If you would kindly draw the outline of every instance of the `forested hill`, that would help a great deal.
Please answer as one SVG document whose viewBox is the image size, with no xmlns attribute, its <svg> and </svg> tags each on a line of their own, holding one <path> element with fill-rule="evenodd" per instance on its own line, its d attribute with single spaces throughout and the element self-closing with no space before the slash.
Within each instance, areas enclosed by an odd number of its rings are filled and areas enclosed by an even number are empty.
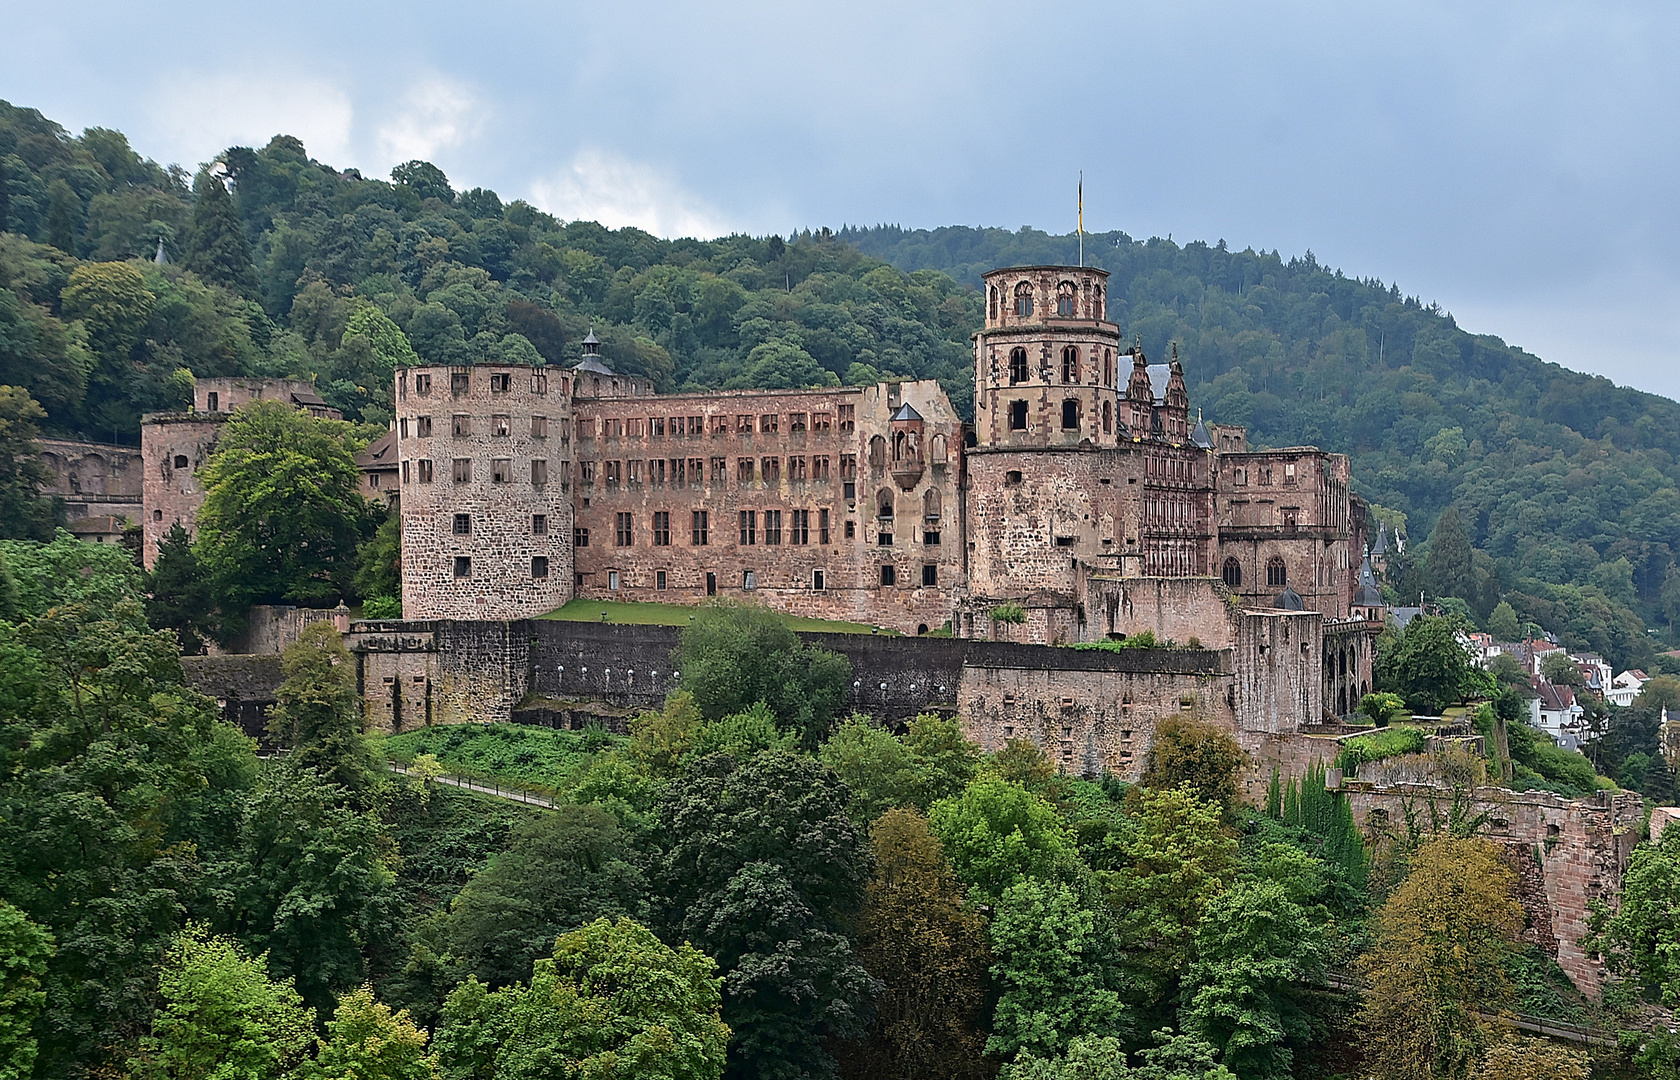
<svg viewBox="0 0 1680 1080">
<path fill-rule="evenodd" d="M 1527 617 L 1621 659 L 1646 654 L 1643 631 L 1627 608 L 1666 628 L 1680 610 L 1680 577 L 1673 560 L 1680 543 L 1680 403 L 1551 364 L 1491 336 L 1468 334 L 1443 312 L 1378 281 L 1354 280 L 1306 256 L 1286 261 L 1273 253 L 1106 233 L 1085 236 L 1085 260 L 1110 271 L 1110 314 L 1153 357 L 1178 342 L 1193 401 L 1209 419 L 1246 425 L 1261 445 L 1311 444 L 1352 455 L 1357 490 L 1380 506 L 1407 514 L 1411 536 L 1425 541 L 1444 508 L 1456 507 L 1475 550 L 1468 583 L 1461 565 L 1421 566 L 1400 587 L 1464 596 L 1484 619 L 1503 594 Z M 842 228 L 839 238 L 908 272 L 941 271 L 978 288 L 981 273 L 998 266 L 1071 263 L 1078 258 L 1076 236 L 965 227 L 919 230 Z"/>
<path fill-rule="evenodd" d="M 980 324 L 979 269 L 1010 264 L 1073 260 L 1075 240 L 1028 231 L 879 229 L 679 241 L 556 218 L 481 188 L 458 192 L 434 165 L 409 161 L 383 181 L 312 159 L 298 139 L 279 135 L 262 148 L 232 147 L 197 176 L 144 159 L 119 132 L 92 128 L 75 137 L 37 111 L 0 102 L 0 384 L 24 387 L 44 408 L 46 433 L 135 442 L 141 412 L 183 405 L 194 377 L 244 374 L 310 377 L 346 416 L 384 426 L 395 365 L 416 362 L 568 362 L 592 326 L 616 367 L 650 377 L 661 390 L 865 383 L 882 376 L 939 378 L 965 415 L 973 406 L 969 336 Z M 1397 589 L 1463 597 L 1480 621 L 1500 604 L 1622 664 L 1654 662 L 1646 623 L 1668 627 L 1680 609 L 1680 466 L 1680 405 L 1544 363 L 1495 339 L 1464 334 L 1444 315 L 1377 283 L 1351 280 L 1311 260 L 1113 235 L 1087 237 L 1087 258 L 1112 270 L 1113 315 L 1156 356 L 1178 341 L 1195 401 L 1213 419 L 1247 424 L 1262 444 L 1312 443 L 1353 454 L 1357 487 L 1422 542 L 1446 506 L 1456 506 L 1467 529 L 1450 528 L 1427 564 L 1398 570 Z M 13 397 L 0 402 L 0 428 L 15 433 L 18 407 Z"/>
</svg>

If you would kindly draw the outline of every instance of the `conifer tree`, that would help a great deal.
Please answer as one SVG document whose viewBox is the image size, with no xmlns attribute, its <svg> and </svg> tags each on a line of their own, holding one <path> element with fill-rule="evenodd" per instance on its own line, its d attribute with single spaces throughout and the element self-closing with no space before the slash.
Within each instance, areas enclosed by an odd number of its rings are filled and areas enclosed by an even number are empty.
<svg viewBox="0 0 1680 1080">
<path fill-rule="evenodd" d="M 159 544 L 158 558 L 148 579 L 148 598 L 145 603 L 147 622 L 156 629 L 174 629 L 179 637 L 183 654 L 198 655 L 204 651 L 204 637 L 209 633 L 213 600 L 208 581 L 191 546 L 191 539 L 183 525 L 177 521 Z"/>
<path fill-rule="evenodd" d="M 70 255 L 76 255 L 75 235 L 77 218 L 80 207 L 79 200 L 66 181 L 59 179 L 50 185 L 50 206 L 48 219 L 47 238 L 49 244 Z"/>
<path fill-rule="evenodd" d="M 259 288 L 251 250 L 226 187 L 219 177 L 211 176 L 204 183 L 194 210 L 191 239 L 187 255 L 187 266 L 206 281 L 221 285 L 248 299 L 259 299 Z"/>
<path fill-rule="evenodd" d="M 1430 538 L 1427 572 L 1429 586 L 1437 596 L 1472 598 L 1475 593 L 1475 580 L 1473 572 L 1470 539 L 1456 508 L 1448 506 L 1438 518 Z"/>
</svg>

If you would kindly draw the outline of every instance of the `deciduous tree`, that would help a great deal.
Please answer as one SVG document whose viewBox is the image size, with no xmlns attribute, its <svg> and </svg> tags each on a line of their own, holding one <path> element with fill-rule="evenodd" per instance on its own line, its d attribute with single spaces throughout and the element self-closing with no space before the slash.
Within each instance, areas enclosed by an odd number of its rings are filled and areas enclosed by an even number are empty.
<svg viewBox="0 0 1680 1080">
<path fill-rule="evenodd" d="M 1078 861 L 1071 831 L 1047 801 L 1016 784 L 996 776 L 981 775 L 960 794 L 934 803 L 929 813 L 930 824 L 958 878 L 970 887 L 978 901 L 994 905 L 1013 884 L 1024 878 L 1050 879 L 1065 877 Z"/>
<path fill-rule="evenodd" d="M 331 1019 L 326 1022 L 327 1035 L 320 1043 L 317 1058 L 302 1070 L 304 1080 L 436 1080 L 439 1076 L 437 1055 L 427 1053 L 428 1034 L 414 1024 L 406 1010 L 394 1011 L 376 999 L 370 987 L 363 986 L 341 997 Z"/>
</svg>

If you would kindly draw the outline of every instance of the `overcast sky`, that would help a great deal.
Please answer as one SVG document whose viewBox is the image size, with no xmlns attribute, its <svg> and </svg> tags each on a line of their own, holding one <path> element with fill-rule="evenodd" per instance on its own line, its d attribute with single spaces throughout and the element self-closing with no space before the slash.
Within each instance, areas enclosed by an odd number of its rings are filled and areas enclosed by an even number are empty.
<svg viewBox="0 0 1680 1080">
<path fill-rule="evenodd" d="M 1302 253 L 1444 305 L 1467 330 L 1495 333 L 1550 360 L 1675 397 L 1680 389 L 1680 4 L 1447 3 L 1013 3 L 677 4 L 34 3 L 0 0 L 0 96 L 66 124 L 122 128 L 144 155 L 193 167 L 227 147 L 295 133 L 321 161 L 378 175 L 415 156 L 440 164 L 458 188 L 485 185 L 565 217 L 640 226 L 668 236 L 887 222 L 1072 229 L 1074 175 L 1084 169 L 1087 227 Z"/>
</svg>

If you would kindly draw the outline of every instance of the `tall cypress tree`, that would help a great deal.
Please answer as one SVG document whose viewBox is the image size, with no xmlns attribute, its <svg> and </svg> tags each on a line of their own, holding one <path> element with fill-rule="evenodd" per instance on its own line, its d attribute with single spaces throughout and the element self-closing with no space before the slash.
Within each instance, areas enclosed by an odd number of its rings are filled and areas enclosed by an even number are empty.
<svg viewBox="0 0 1680 1080">
<path fill-rule="evenodd" d="M 1436 595 L 1469 598 L 1475 596 L 1470 539 L 1456 507 L 1448 506 L 1438 518 L 1430 537 L 1427 573 L 1429 584 Z"/>
<path fill-rule="evenodd" d="M 70 255 L 76 255 L 75 235 L 78 212 L 80 208 L 79 199 L 65 180 L 57 179 L 50 186 L 50 205 L 47 232 L 47 240 L 50 245 Z"/>
<path fill-rule="evenodd" d="M 187 266 L 205 280 L 220 285 L 248 299 L 260 299 L 258 281 L 250 247 L 229 194 L 220 177 L 210 176 L 203 185 L 195 207 L 191 240 L 187 256 Z"/>
</svg>

